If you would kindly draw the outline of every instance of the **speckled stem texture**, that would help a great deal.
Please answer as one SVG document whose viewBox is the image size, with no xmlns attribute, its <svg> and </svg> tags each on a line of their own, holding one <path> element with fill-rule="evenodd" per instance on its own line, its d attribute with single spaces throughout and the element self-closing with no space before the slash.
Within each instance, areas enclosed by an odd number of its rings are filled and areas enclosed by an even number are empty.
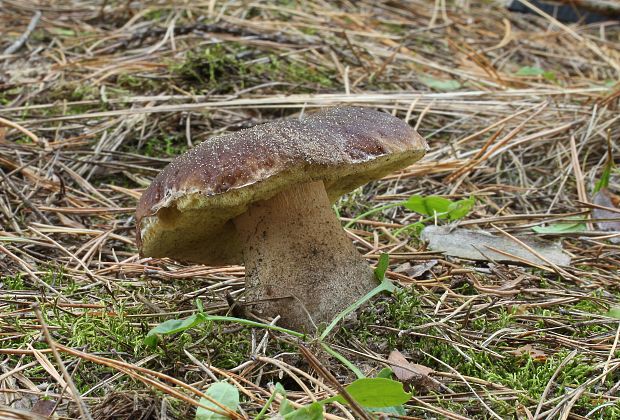
<svg viewBox="0 0 620 420">
<path fill-rule="evenodd" d="M 311 332 L 322 323 L 328 323 L 340 312 L 373 288 L 377 284 L 372 270 L 347 237 L 334 213 L 322 181 L 298 185 L 278 194 L 271 199 L 253 204 L 248 211 L 234 220 L 244 247 L 243 251 L 246 269 L 246 298 L 249 303 L 261 301 L 249 307 L 259 317 L 274 317 L 281 314 L 279 325 L 300 331 Z"/>
</svg>

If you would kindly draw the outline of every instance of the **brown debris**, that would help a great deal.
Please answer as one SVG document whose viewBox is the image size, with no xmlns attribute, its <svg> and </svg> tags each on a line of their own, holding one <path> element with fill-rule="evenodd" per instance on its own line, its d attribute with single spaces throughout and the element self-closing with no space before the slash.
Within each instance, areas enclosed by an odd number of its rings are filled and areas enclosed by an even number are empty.
<svg viewBox="0 0 620 420">
<path fill-rule="evenodd" d="M 438 391 L 440 387 L 438 382 L 431 377 L 434 372 L 434 370 L 423 365 L 410 363 L 397 349 L 389 353 L 388 360 L 396 378 L 402 382 L 411 385 L 418 389 Z"/>
</svg>

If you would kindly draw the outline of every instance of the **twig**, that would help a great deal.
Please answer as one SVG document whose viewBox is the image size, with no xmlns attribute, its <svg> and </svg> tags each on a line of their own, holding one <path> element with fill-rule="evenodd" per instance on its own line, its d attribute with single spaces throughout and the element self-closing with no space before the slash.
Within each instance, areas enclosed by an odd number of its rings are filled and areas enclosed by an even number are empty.
<svg viewBox="0 0 620 420">
<path fill-rule="evenodd" d="M 615 354 L 618 344 L 620 337 L 620 323 L 619 321 L 615 336 L 613 344 L 611 348 L 608 356 L 603 368 L 603 373 L 607 373 L 609 370 L 609 366 L 611 362 L 612 358 Z M 607 377 L 607 375 L 604 375 L 601 379 L 601 384 L 604 384 Z"/>
<path fill-rule="evenodd" d="M 0 118 L 0 125 L 4 125 L 17 130 L 21 132 L 27 136 L 36 143 L 38 144 L 41 142 L 37 135 L 36 135 L 29 130 L 25 128 L 18 124 L 1 117 Z"/>
<path fill-rule="evenodd" d="M 372 418 L 346 390 L 332 374 L 320 362 L 304 345 L 300 344 L 298 346 L 303 356 L 307 359 L 309 363 L 316 371 L 333 385 L 337 389 L 339 393 L 349 404 L 353 412 L 359 417 L 356 418 L 367 420 L 372 420 Z"/>
<path fill-rule="evenodd" d="M 12 44 L 3 51 L 3 55 L 8 55 L 12 54 L 18 50 L 23 46 L 30 36 L 36 27 L 41 17 L 41 12 L 37 10 L 31 19 L 27 27 L 25 32 Z"/>
</svg>

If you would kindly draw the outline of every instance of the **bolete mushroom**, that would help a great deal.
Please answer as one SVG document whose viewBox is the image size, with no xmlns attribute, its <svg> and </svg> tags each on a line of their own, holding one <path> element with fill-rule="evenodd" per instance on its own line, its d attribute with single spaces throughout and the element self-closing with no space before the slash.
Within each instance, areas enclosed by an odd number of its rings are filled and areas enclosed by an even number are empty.
<svg viewBox="0 0 620 420">
<path fill-rule="evenodd" d="M 297 119 L 283 119 L 208 140 L 175 159 L 157 176 L 141 198 L 136 211 L 137 240 L 142 256 L 169 257 L 183 261 L 213 265 L 246 263 L 246 300 L 254 313 L 263 318 L 281 315 L 280 325 L 310 332 L 316 325 L 327 322 L 378 284 L 371 269 L 344 232 L 331 206 L 338 197 L 355 188 L 414 162 L 423 156 L 427 147 L 425 141 L 405 122 L 388 114 L 361 108 L 339 108 Z"/>
</svg>

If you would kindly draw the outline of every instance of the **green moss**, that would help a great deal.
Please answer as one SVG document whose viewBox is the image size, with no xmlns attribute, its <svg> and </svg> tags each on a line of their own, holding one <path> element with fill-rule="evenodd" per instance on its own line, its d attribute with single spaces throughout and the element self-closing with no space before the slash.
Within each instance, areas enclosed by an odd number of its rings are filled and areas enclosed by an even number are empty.
<svg viewBox="0 0 620 420">
<path fill-rule="evenodd" d="M 210 359 L 215 366 L 227 369 L 237 366 L 250 358 L 251 344 L 251 329 L 245 328 L 235 332 L 225 333 L 226 329 L 231 329 L 231 325 L 208 323 L 202 328 L 198 328 L 195 333 L 193 342 L 197 343 L 196 337 L 204 337 L 204 341 L 197 345 L 197 347 L 211 349 L 210 355 Z"/>
<path fill-rule="evenodd" d="M 589 294 L 571 307 L 574 309 L 580 311 L 598 315 L 607 313 L 609 309 L 606 305 L 601 302 L 601 300 L 604 296 L 605 292 L 599 289 L 588 293 Z"/>
<path fill-rule="evenodd" d="M 583 412 L 587 414 L 595 410 L 593 415 L 589 416 L 589 418 L 600 420 L 616 420 L 620 419 L 620 402 L 610 403 L 610 401 L 604 398 L 585 396 L 587 397 L 582 397 L 577 401 L 576 406 L 582 408 Z"/>
<path fill-rule="evenodd" d="M 20 135 L 22 136 L 19 136 L 13 141 L 17 144 L 33 144 L 33 140 L 29 137 L 25 135 Z"/>
<path fill-rule="evenodd" d="M 588 299 L 586 298 L 581 300 L 573 306 L 573 310 L 574 309 L 588 313 L 595 314 L 602 314 L 607 312 L 607 308 L 599 302 L 593 299 Z M 592 297 L 599 297 L 595 295 L 597 294 L 592 294 Z"/>
<path fill-rule="evenodd" d="M 424 307 L 418 294 L 412 289 L 403 289 L 390 296 L 384 296 L 373 302 L 372 306 L 358 314 L 357 323 L 341 331 L 339 337 L 344 342 L 354 339 L 363 342 L 376 351 L 383 353 L 396 349 L 411 356 L 412 361 L 440 371 L 447 371 L 447 365 L 464 375 L 474 377 L 505 386 L 519 392 L 519 403 L 529 406 L 539 401 L 550 379 L 567 357 L 570 350 L 564 349 L 557 351 L 547 348 L 542 340 L 539 345 L 536 334 L 528 337 L 532 347 L 542 352 L 541 356 L 533 358 L 529 353 L 514 351 L 524 345 L 503 340 L 501 334 L 487 347 L 504 357 L 499 357 L 476 346 L 462 346 L 463 341 L 452 335 L 462 333 L 457 329 L 431 325 L 420 330 L 414 327 L 429 324 L 430 318 L 424 315 L 433 309 Z M 540 328 L 550 328 L 545 320 L 559 320 L 571 327 L 575 338 L 610 332 L 608 325 L 594 325 L 573 320 L 566 312 L 580 311 L 585 313 L 602 310 L 600 306 L 594 299 L 585 299 L 580 302 L 562 307 L 533 308 L 525 315 L 519 315 L 518 308 L 505 309 L 499 308 L 472 319 L 463 326 L 463 334 L 487 337 L 500 330 L 519 328 L 522 322 L 531 323 Z M 584 383 L 595 374 L 595 362 L 586 355 L 578 354 L 561 369 L 547 398 L 551 399 L 563 395 Z M 477 418 L 484 414 L 474 405 L 452 403 L 444 394 L 440 394 L 434 403 L 448 410 Z M 488 396 L 484 396 L 494 411 L 506 418 L 517 416 L 515 401 L 505 401 Z M 575 412 L 584 415 L 596 406 L 596 401 L 591 398 L 582 397 L 575 406 Z M 620 373 L 613 372 L 607 379 L 606 387 L 610 387 L 620 379 Z M 458 381 L 449 386 L 456 392 L 469 392 L 468 388 Z M 618 415 L 618 405 L 604 408 L 605 417 Z M 390 329 L 374 328 L 374 325 L 390 326 Z M 541 316 L 540 320 L 532 319 L 532 315 Z M 402 333 L 410 329 L 414 334 Z"/>
<path fill-rule="evenodd" d="M 340 334 L 344 343 L 353 338 L 373 345 L 382 347 L 386 345 L 390 348 L 399 347 L 403 342 L 403 337 L 399 337 L 397 333 L 371 328 L 375 325 L 386 325 L 396 329 L 408 329 L 414 326 L 424 324 L 428 319 L 423 314 L 417 294 L 413 290 L 401 289 L 389 296 L 385 296 L 376 300 L 370 305 L 358 313 L 358 322 L 354 325 L 341 330 Z M 409 341 L 406 337 L 404 341 Z"/>
<path fill-rule="evenodd" d="M 500 308 L 497 313 L 491 313 L 484 316 L 477 317 L 469 323 L 469 327 L 478 332 L 487 334 L 491 334 L 502 329 L 509 327 L 514 321 L 515 310 L 508 310 L 504 308 Z"/>
<path fill-rule="evenodd" d="M 76 347 L 87 346 L 90 352 L 108 352 L 112 351 L 127 352 L 134 354 L 144 354 L 146 349 L 142 342 L 142 335 L 139 328 L 131 325 L 127 314 L 132 312 L 122 306 L 114 306 L 96 310 L 89 310 L 82 314 L 74 314 L 56 307 L 47 316 L 46 322 L 52 327 L 57 329 L 56 334 L 62 338 L 65 345 Z"/>
<path fill-rule="evenodd" d="M 0 277 L 0 289 L 4 288 L 10 290 L 23 290 L 25 287 L 24 280 L 21 274 L 17 274 L 13 276 L 4 276 Z"/>
<path fill-rule="evenodd" d="M 116 90 L 119 92 L 118 95 L 123 96 L 128 96 L 128 92 L 144 93 L 155 92 L 161 93 L 161 85 L 156 80 L 127 73 L 122 73 L 117 76 L 115 86 Z M 115 89 L 109 89 L 109 98 L 115 97 Z"/>
<path fill-rule="evenodd" d="M 56 289 L 62 289 L 64 295 L 70 295 L 74 293 L 77 289 L 77 285 L 73 277 L 67 276 L 65 272 L 63 267 L 50 266 L 46 271 L 41 277 L 43 281 Z"/>
<path fill-rule="evenodd" d="M 146 357 L 149 353 L 142 342 L 143 335 L 140 328 L 131 324 L 127 315 L 133 311 L 122 306 L 113 306 L 100 309 L 95 308 L 69 309 L 43 303 L 42 313 L 52 337 L 61 344 L 106 357 L 122 358 L 126 355 L 139 358 Z M 40 339 L 41 335 L 37 319 L 30 317 L 16 317 L 11 320 L 11 327 L 19 334 L 23 334 L 19 337 L 3 344 L 8 348 L 26 348 L 28 343 L 37 349 L 49 349 L 47 342 Z M 72 372 L 72 376 L 80 391 L 84 392 L 103 379 L 112 375 L 118 371 L 93 363 L 83 363 L 73 372 L 75 360 L 67 357 L 67 368 Z M 45 381 L 49 379 L 49 373 L 38 364 L 26 372 L 29 379 Z M 70 280 L 64 275 L 48 273 L 41 277 L 44 281 L 52 283 L 65 293 L 60 284 Z M 25 356 L 26 363 L 37 360 L 31 356 Z M 94 396 L 103 396 L 107 390 L 103 389 Z M 117 383 L 120 388 L 125 386 Z"/>
<path fill-rule="evenodd" d="M 4 91 L 0 91 L 0 105 L 4 106 L 8 105 L 11 101 L 19 95 L 20 91 L 20 89 L 14 88 L 13 89 L 9 89 Z"/>
<path fill-rule="evenodd" d="M 312 88 L 308 91 L 333 86 L 332 75 L 328 70 L 281 58 L 274 55 L 261 55 L 257 52 L 237 43 L 215 44 L 201 50 L 188 52 L 184 62 L 171 64 L 170 71 L 186 82 L 186 89 L 193 91 L 207 91 L 221 93 L 228 93 L 236 89 L 242 89 L 260 84 L 277 81 L 294 85 L 301 90 Z M 283 89 L 278 84 L 271 89 Z"/>
<path fill-rule="evenodd" d="M 224 369 L 229 369 L 239 365 L 250 358 L 251 344 L 251 329 L 245 328 L 235 331 L 231 329 L 231 325 L 207 322 L 179 334 L 168 336 L 162 336 L 159 345 L 163 357 L 170 360 L 179 360 L 188 358 L 182 349 L 187 349 L 196 356 L 209 361 L 211 365 Z"/>
<path fill-rule="evenodd" d="M 150 10 L 144 14 L 143 20 L 148 21 L 155 21 L 160 20 L 166 16 L 167 9 L 161 9 L 155 8 Z"/>
<path fill-rule="evenodd" d="M 184 153 L 188 148 L 187 143 L 184 137 L 183 138 L 171 136 L 163 136 L 159 137 L 155 137 L 148 140 L 145 144 L 143 153 L 148 156 L 157 157 L 173 157 Z"/>
<path fill-rule="evenodd" d="M 511 389 L 522 392 L 519 397 L 520 402 L 525 405 L 530 405 L 534 402 L 539 401 L 548 383 L 568 354 L 566 350 L 561 351 L 542 360 L 533 358 L 528 354 L 513 356 L 505 352 L 501 353 L 506 357 L 502 359 L 495 357 L 487 352 L 470 349 L 460 349 L 467 357 L 459 353 L 451 344 L 438 341 L 432 338 L 422 338 L 415 347 L 435 357 L 422 357 L 419 363 L 440 370 L 445 370 L 445 366 L 437 363 L 435 358 L 452 367 L 464 375 L 475 377 L 494 383 L 503 385 Z M 564 395 L 591 378 L 594 370 L 593 363 L 587 360 L 585 356 L 578 355 L 563 367 L 554 382 L 555 385 L 547 396 L 548 399 Z M 514 404 L 507 404 L 499 400 L 494 400 L 492 406 L 494 410 L 503 415 L 515 415 Z M 577 408 L 580 413 L 585 414 L 587 407 L 583 406 Z M 454 385 L 453 390 L 458 391 L 459 385 Z"/>
<path fill-rule="evenodd" d="M 97 89 L 89 85 L 83 84 L 85 85 L 79 85 L 74 88 L 70 95 L 69 100 L 73 101 L 92 100 L 96 99 L 98 97 L 98 93 Z"/>
<path fill-rule="evenodd" d="M 200 87 L 209 88 L 217 88 L 221 90 L 217 85 L 220 85 L 220 79 L 239 76 L 245 73 L 245 68 L 236 57 L 235 52 L 240 48 L 232 44 L 229 50 L 222 44 L 214 44 L 202 50 L 188 52 L 183 63 L 177 64 L 173 63 L 170 67 L 170 71 L 190 83 L 196 84 Z M 229 85 L 225 80 L 221 80 L 225 85 Z"/>
<path fill-rule="evenodd" d="M 539 400 L 551 378 L 562 362 L 568 355 L 568 351 L 564 350 L 547 358 L 542 362 L 527 355 L 519 357 L 511 357 L 501 360 L 495 360 L 493 364 L 485 364 L 486 371 L 481 372 L 483 379 L 502 384 L 516 390 L 523 390 L 532 400 Z M 547 398 L 563 395 L 586 381 L 593 370 L 593 366 L 582 356 L 578 355 L 562 368 L 554 381 L 555 385 Z"/>
<path fill-rule="evenodd" d="M 387 32 L 390 33 L 397 35 L 405 35 L 408 31 L 408 27 L 405 25 L 400 24 L 396 23 L 386 22 L 382 22 L 379 26 Z"/>
<path fill-rule="evenodd" d="M 298 29 L 303 33 L 307 35 L 313 36 L 318 34 L 318 30 L 316 28 L 306 27 L 302 27 Z"/>
<path fill-rule="evenodd" d="M 360 187 L 340 197 L 334 205 L 338 214 L 344 217 L 355 217 L 355 216 L 371 210 L 370 203 L 364 198 L 363 187 Z M 378 217 L 381 215 L 375 215 Z"/>
<path fill-rule="evenodd" d="M 303 84 L 314 84 L 323 87 L 331 87 L 333 83 L 329 75 L 320 69 L 302 64 L 297 62 L 291 62 L 285 61 L 274 56 L 271 56 L 269 62 L 255 65 L 252 69 L 252 73 L 256 75 L 265 75 L 272 80 L 280 80 L 284 82 Z"/>
</svg>

